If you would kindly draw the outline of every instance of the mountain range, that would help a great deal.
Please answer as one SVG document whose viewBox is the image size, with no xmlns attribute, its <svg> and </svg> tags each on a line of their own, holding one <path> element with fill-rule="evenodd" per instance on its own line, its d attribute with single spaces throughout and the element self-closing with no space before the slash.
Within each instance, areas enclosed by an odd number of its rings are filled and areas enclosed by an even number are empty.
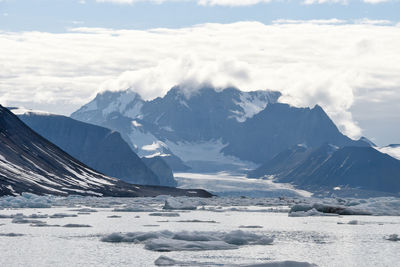
<svg viewBox="0 0 400 267">
<path fill-rule="evenodd" d="M 192 172 L 212 172 L 225 171 L 246 173 L 250 171 L 249 176 L 258 177 L 273 175 L 278 182 L 290 183 L 314 192 L 326 192 L 341 188 L 341 193 L 350 191 L 343 188 L 351 188 L 361 194 L 365 191 L 396 194 L 400 191 L 397 167 L 399 161 L 378 151 L 374 144 L 364 136 L 356 141 L 342 134 L 322 108 L 317 105 L 312 108 L 298 108 L 279 102 L 280 92 L 264 91 L 244 92 L 234 88 L 227 88 L 223 90 L 207 87 L 188 93 L 187 89 L 175 86 L 164 96 L 148 101 L 143 100 L 140 95 L 129 90 L 114 92 L 107 91 L 100 93 L 92 100 L 71 115 L 74 119 L 106 127 L 121 132 L 121 135 L 140 156 L 150 158 L 157 156 L 167 160 L 173 158 L 179 162 L 180 166 L 171 164 L 174 171 L 180 171 L 182 166 L 189 167 Z M 391 151 L 397 148 L 391 146 Z"/>
<path fill-rule="evenodd" d="M 300 145 L 284 150 L 272 159 L 263 164 L 258 168 L 249 173 L 248 177 L 272 177 L 277 181 L 287 183 L 291 183 L 297 187 L 321 194 L 325 194 L 334 192 L 337 195 L 358 196 L 387 195 L 389 194 L 396 195 L 400 192 L 400 161 L 371 147 L 355 147 L 349 146 L 341 148 L 330 144 L 325 144 L 317 148 L 310 148 Z"/>
<path fill-rule="evenodd" d="M 31 129 L 25 124 L 15 115 L 7 109 L 0 105 L 0 195 L 15 195 L 27 192 L 38 194 L 67 195 L 71 194 L 95 196 L 113 196 L 124 197 L 169 195 L 194 196 L 212 196 L 204 190 L 185 190 L 169 187 L 133 185 L 97 172 L 74 158 Z"/>
<path fill-rule="evenodd" d="M 181 87 L 173 87 L 164 97 L 160 97 L 150 101 L 145 101 L 136 93 L 129 90 L 117 92 L 106 92 L 100 93 L 91 101 L 72 114 L 72 118 L 112 129 L 120 132 L 122 136 L 140 156 L 163 156 L 175 171 L 182 170 L 167 160 L 171 157 L 178 159 L 183 164 L 198 172 L 234 170 L 239 171 L 254 167 L 270 159 L 283 150 L 294 145 L 302 143 L 311 147 L 316 147 L 326 142 L 341 146 L 370 146 L 367 142 L 360 140 L 353 140 L 343 135 L 326 114 L 321 107 L 317 106 L 313 108 L 298 108 L 279 103 L 280 92 L 266 91 L 243 92 L 235 88 L 227 88 L 221 91 L 208 87 L 202 88 L 188 95 Z"/>
<path fill-rule="evenodd" d="M 110 130 L 106 128 L 78 121 L 65 116 L 51 114 L 20 109 L 11 109 L 22 121 L 35 131 L 56 145 L 75 158 L 92 168 L 111 177 L 115 177 L 127 182 L 145 185 L 152 185 L 175 186 L 176 183 L 167 164 L 159 163 L 157 170 L 158 175 L 142 161 L 125 141 L 121 137 L 120 133 Z M 162 157 L 156 157 L 154 161 L 163 161 Z"/>
<path fill-rule="evenodd" d="M 12 141 L 15 148 L 9 145 L 10 136 L 6 135 L 3 146 L 3 194 L 14 194 L 30 188 L 43 193 L 67 194 L 71 193 L 113 195 L 141 195 L 130 183 L 141 184 L 139 192 L 146 187 L 165 192 L 165 188 L 153 186 L 164 185 L 172 187 L 177 185 L 173 172 L 186 171 L 206 173 L 224 171 L 246 174 L 252 178 L 272 179 L 277 182 L 290 183 L 299 188 L 311 191 L 318 195 L 334 194 L 339 195 L 397 195 L 400 191 L 400 161 L 396 159 L 399 146 L 395 145 L 379 148 L 364 136 L 356 141 L 342 134 L 322 108 L 317 105 L 312 108 L 301 108 L 279 103 L 280 93 L 272 91 L 243 92 L 235 88 L 218 89 L 206 87 L 191 92 L 176 85 L 165 96 L 146 101 L 138 94 L 130 90 L 100 93 L 91 101 L 72 114 L 71 118 L 47 113 L 13 109 L 22 122 L 6 109 L 2 108 L 4 134 L 12 130 L 17 139 Z M 94 190 L 85 180 L 103 181 L 99 184 L 93 183 Z M 170 188 L 176 194 L 188 194 L 188 192 Z M 30 179 L 28 173 L 34 173 L 35 179 Z M 32 181 L 40 180 L 40 187 Z M 16 180 L 11 185 L 9 176 Z M 23 183 L 18 177 L 26 177 Z M 196 194 L 208 194 L 196 190 Z M 40 142 L 40 150 L 35 142 Z"/>
</svg>

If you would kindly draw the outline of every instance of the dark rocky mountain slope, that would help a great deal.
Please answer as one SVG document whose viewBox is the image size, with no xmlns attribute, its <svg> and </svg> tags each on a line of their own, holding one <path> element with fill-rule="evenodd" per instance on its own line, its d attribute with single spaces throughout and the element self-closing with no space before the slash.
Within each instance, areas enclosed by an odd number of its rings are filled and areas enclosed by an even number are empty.
<svg viewBox="0 0 400 267">
<path fill-rule="evenodd" d="M 0 195 L 15 195 L 27 192 L 38 194 L 67 195 L 71 194 L 97 196 L 109 196 L 128 197 L 166 195 L 181 195 L 210 197 L 209 193 L 203 190 L 182 190 L 168 187 L 152 186 L 140 186 L 129 184 L 118 179 L 109 177 L 95 171 L 74 158 L 32 130 L 15 115 L 7 109 L 0 105 Z"/>
</svg>

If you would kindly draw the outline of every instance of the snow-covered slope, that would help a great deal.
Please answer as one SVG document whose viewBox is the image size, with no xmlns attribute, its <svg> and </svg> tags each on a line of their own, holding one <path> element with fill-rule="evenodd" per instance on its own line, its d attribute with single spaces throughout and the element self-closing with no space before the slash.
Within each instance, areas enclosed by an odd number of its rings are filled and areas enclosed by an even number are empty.
<svg viewBox="0 0 400 267">
<path fill-rule="evenodd" d="M 179 189 L 147 186 L 135 186 L 104 175 L 97 172 L 78 161 L 39 135 L 28 127 L 11 112 L 0 105 L 0 195 L 16 195 L 24 192 L 28 192 L 36 194 L 43 194 L 64 195 L 73 194 L 99 196 L 151 196 L 163 194 L 192 195 L 198 195 L 209 196 L 209 194 L 201 190 L 184 191 Z"/>
<path fill-rule="evenodd" d="M 376 149 L 383 153 L 387 154 L 395 158 L 400 160 L 400 144 L 393 144 L 383 147 L 379 147 L 381 148 L 376 147 Z"/>
</svg>

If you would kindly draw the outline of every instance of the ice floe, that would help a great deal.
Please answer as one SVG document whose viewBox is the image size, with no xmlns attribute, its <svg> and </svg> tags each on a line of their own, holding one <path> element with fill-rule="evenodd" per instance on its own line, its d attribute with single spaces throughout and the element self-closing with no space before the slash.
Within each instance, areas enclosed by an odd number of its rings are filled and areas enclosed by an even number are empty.
<svg viewBox="0 0 400 267">
<path fill-rule="evenodd" d="M 363 199 L 323 198 L 325 199 L 313 198 L 291 197 L 269 198 L 260 198 L 216 197 L 205 199 L 193 197 L 174 197 L 161 196 L 153 198 L 105 198 L 73 196 L 64 197 L 46 196 L 37 196 L 32 194 L 24 193 L 23 195 L 14 197 L 0 197 L 0 209 L 42 208 L 59 207 L 68 207 L 70 211 L 85 213 L 95 212 L 100 208 L 110 208 L 113 212 L 152 213 L 156 213 L 164 211 L 180 210 L 185 211 L 197 210 L 215 212 L 288 212 L 292 217 L 305 216 L 320 216 L 329 214 L 348 215 L 367 215 L 390 216 L 400 216 L 400 198 L 390 197 Z M 66 216 L 54 214 L 49 217 L 51 218 L 59 216 L 60 218 Z M 77 216 L 77 214 L 65 213 L 69 216 Z M 9 215 L 0 215 L 1 219 Z"/>
<path fill-rule="evenodd" d="M 163 209 L 170 210 L 196 210 L 198 205 L 199 205 L 198 201 L 193 201 L 193 199 L 187 198 L 179 198 L 181 199 L 175 198 L 168 198 L 170 199 L 166 199 L 165 202 Z"/>
<path fill-rule="evenodd" d="M 289 261 L 274 261 L 266 262 L 259 264 L 244 264 L 246 265 L 216 263 L 205 262 L 187 261 L 179 261 L 162 255 L 154 261 L 155 266 L 220 266 L 253 267 L 316 267 L 317 265 L 305 262 Z"/>
<path fill-rule="evenodd" d="M 175 222 L 186 223 L 219 223 L 213 220 L 199 220 L 195 219 L 193 220 L 179 220 Z"/>
<path fill-rule="evenodd" d="M 387 240 L 392 241 L 400 241 L 400 236 L 396 234 L 394 234 L 390 235 L 387 239 Z"/>
<path fill-rule="evenodd" d="M 14 233 L 0 233 L 0 236 L 9 237 L 17 237 L 24 236 L 24 234 Z"/>
<path fill-rule="evenodd" d="M 289 216 L 293 217 L 300 216 L 319 216 L 328 214 L 345 215 L 372 215 L 372 213 L 366 210 L 358 209 L 359 208 L 348 207 L 340 205 L 328 204 L 316 203 L 311 204 L 297 204 L 291 207 L 289 214 Z"/>
<path fill-rule="evenodd" d="M 73 223 L 69 224 L 63 225 L 63 227 L 70 228 L 83 228 L 92 227 L 92 226 L 85 224 L 71 224 Z"/>
<path fill-rule="evenodd" d="M 243 225 L 239 226 L 239 228 L 254 229 L 258 229 L 263 228 L 263 226 L 255 225 Z"/>
<path fill-rule="evenodd" d="M 168 217 L 179 217 L 180 215 L 179 213 L 171 212 L 157 212 L 155 213 L 149 213 L 149 216 L 153 216 Z"/>
<path fill-rule="evenodd" d="M 150 232 L 114 233 L 105 236 L 101 238 L 101 241 L 117 243 L 121 242 L 136 243 L 144 243 L 147 250 L 160 251 L 186 251 L 209 250 L 225 250 L 236 249 L 240 246 L 247 245 L 271 245 L 273 242 L 273 237 L 249 232 L 245 232 L 240 230 L 228 232 L 192 232 L 184 231 L 175 233 L 168 231 Z"/>
</svg>

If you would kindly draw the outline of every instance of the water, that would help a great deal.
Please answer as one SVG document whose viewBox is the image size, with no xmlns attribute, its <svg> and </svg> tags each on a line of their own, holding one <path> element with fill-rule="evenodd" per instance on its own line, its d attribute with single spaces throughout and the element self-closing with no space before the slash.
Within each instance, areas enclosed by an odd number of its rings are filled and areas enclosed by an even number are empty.
<svg viewBox="0 0 400 267">
<path fill-rule="evenodd" d="M 66 225 L 70 223 L 91 225 L 91 228 L 34 227 L 27 224 L 10 223 L 12 219 L 0 219 L 0 233 L 19 233 L 25 235 L 16 237 L 0 236 L 0 266 L 154 266 L 154 261 L 161 255 L 180 261 L 208 262 L 210 267 L 220 264 L 247 264 L 289 260 L 310 262 L 322 266 L 396 266 L 400 260 L 400 242 L 389 241 L 384 238 L 395 233 L 400 234 L 400 217 L 388 216 L 304 217 L 297 218 L 288 216 L 287 212 L 265 212 L 264 207 L 249 206 L 245 207 L 235 206 L 238 211 L 229 211 L 229 206 L 221 207 L 220 211 L 201 210 L 189 211 L 178 211 L 181 217 L 167 217 L 149 216 L 149 212 L 113 212 L 112 201 L 110 207 L 99 208 L 99 203 L 90 206 L 90 201 L 86 201 L 85 205 L 94 207 L 99 211 L 88 214 L 79 214 L 70 207 L 59 207 L 40 209 L 8 209 L 0 210 L 1 215 L 20 213 L 26 215 L 63 213 L 78 214 L 78 217 L 37 219 L 52 224 Z M 239 229 L 274 237 L 274 245 L 247 245 L 235 250 L 158 252 L 146 250 L 143 244 L 125 243 L 108 243 L 99 241 L 102 236 L 115 232 L 142 232 L 169 230 L 174 232 L 185 231 L 217 231 L 228 232 Z M 201 223 L 178 222 L 180 220 L 195 220 L 205 221 L 212 220 L 218 223 Z M 162 203 L 156 201 L 147 205 L 161 211 Z M 263 228 L 238 228 L 244 225 L 257 225 Z M 358 225 L 346 224 L 352 220 L 358 220 Z M 220 207 L 221 203 L 216 200 L 214 207 Z M 112 215 L 122 216 L 119 218 L 107 218 Z M 119 206 L 121 201 L 114 204 Z"/>
</svg>

